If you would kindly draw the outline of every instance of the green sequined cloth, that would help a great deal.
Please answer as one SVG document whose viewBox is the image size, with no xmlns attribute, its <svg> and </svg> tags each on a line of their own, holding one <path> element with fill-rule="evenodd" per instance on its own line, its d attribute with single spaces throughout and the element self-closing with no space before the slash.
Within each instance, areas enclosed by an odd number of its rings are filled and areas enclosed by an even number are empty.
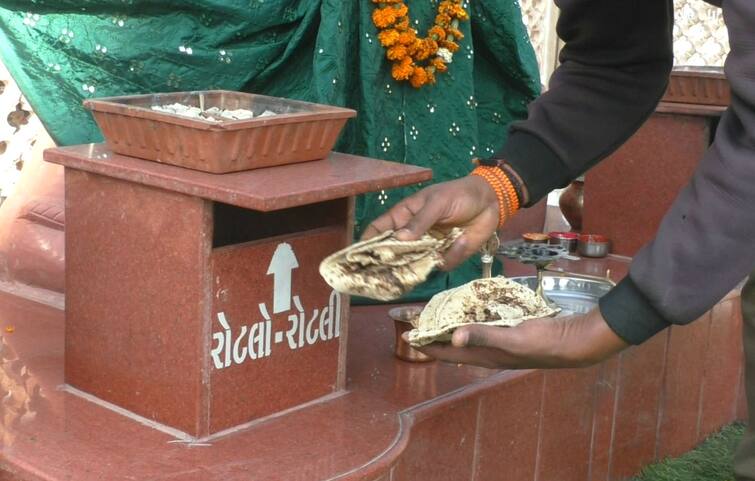
<svg viewBox="0 0 755 481">
<path fill-rule="evenodd" d="M 62 145 L 101 141 L 100 131 L 80 102 L 87 98 L 141 93 L 212 89 L 245 91 L 355 108 L 360 115 L 347 125 L 336 150 L 433 168 L 435 182 L 467 175 L 472 157 L 490 155 L 503 144 L 509 122 L 526 116 L 526 104 L 540 92 L 537 64 L 516 0 L 473 0 L 466 4 L 472 19 L 460 25 L 466 36 L 447 73 L 438 76 L 438 84 L 418 90 L 393 80 L 371 19 L 373 4 L 370 0 L 3 0 L 0 4 L 0 57 L 55 140 Z M 372 220 L 401 199 L 419 189 L 415 186 L 362 196 L 357 203 L 357 234 Z M 479 259 L 474 259 L 450 274 L 437 273 L 407 299 L 425 299 L 437 292 L 480 276 Z M 420 34 L 425 33 L 435 17 L 437 0 L 409 0 L 410 14 Z"/>
</svg>

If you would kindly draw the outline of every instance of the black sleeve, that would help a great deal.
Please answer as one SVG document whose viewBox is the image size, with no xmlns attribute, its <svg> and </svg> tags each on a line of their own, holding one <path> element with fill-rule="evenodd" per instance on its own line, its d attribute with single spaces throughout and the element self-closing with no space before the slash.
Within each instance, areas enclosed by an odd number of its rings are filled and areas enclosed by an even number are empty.
<svg viewBox="0 0 755 481">
<path fill-rule="evenodd" d="M 639 344 L 670 324 L 686 324 L 700 317 L 755 269 L 755 0 L 724 0 L 723 5 L 724 18 L 728 28 L 731 50 L 726 62 L 726 74 L 732 89 L 731 106 L 721 118 L 713 144 L 701 161 L 691 181 L 680 193 L 663 220 L 655 238 L 635 256 L 628 275 L 618 287 L 601 299 L 601 313 L 616 333 L 629 342 Z"/>
<path fill-rule="evenodd" d="M 556 0 L 562 12 L 556 29 L 565 46 L 560 55 L 561 64 L 553 74 L 549 90 L 530 105 L 528 119 L 512 125 L 508 141 L 496 157 L 506 160 L 521 176 L 529 192 L 529 205 L 535 203 L 553 189 L 565 185 L 623 144 L 642 124 L 653 111 L 665 90 L 673 60 L 672 48 L 673 0 Z"/>
</svg>

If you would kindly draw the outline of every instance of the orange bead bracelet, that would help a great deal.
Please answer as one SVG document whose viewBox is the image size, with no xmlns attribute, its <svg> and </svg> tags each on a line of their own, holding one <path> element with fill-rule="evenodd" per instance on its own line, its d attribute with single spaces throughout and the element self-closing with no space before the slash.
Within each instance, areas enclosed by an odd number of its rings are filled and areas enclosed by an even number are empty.
<svg viewBox="0 0 755 481">
<path fill-rule="evenodd" d="M 514 186 L 507 174 L 500 168 L 496 166 L 488 166 L 478 165 L 470 175 L 474 175 L 482 177 L 491 187 L 494 191 L 498 200 L 499 208 L 499 223 L 498 228 L 501 228 L 507 219 L 520 209 L 520 202 Z"/>
</svg>

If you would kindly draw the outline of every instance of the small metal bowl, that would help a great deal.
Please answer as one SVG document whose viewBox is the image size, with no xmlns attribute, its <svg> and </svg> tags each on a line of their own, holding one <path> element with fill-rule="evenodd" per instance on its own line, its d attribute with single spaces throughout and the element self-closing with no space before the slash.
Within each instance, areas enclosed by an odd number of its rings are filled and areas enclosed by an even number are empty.
<svg viewBox="0 0 755 481">
<path fill-rule="evenodd" d="M 556 316 L 561 317 L 576 314 L 586 314 L 598 305 L 600 298 L 611 290 L 615 284 L 609 280 L 569 273 L 565 273 L 561 275 L 554 275 L 546 274 L 542 281 L 543 290 L 552 301 L 562 309 Z M 510 279 L 528 287 L 533 290 L 537 289 L 538 281 L 536 276 L 511 277 Z"/>
<path fill-rule="evenodd" d="M 390 309 L 388 313 L 390 318 L 393 319 L 395 328 L 395 356 L 400 359 L 405 361 L 419 363 L 433 361 L 436 359 L 415 349 L 403 339 L 402 334 L 413 329 L 412 321 L 418 318 L 422 310 L 422 307 L 416 306 L 401 306 Z"/>
<path fill-rule="evenodd" d="M 549 244 L 554 245 L 560 245 L 567 249 L 571 253 L 575 252 L 577 249 L 579 235 L 575 233 L 571 232 L 550 232 L 549 235 Z"/>
<path fill-rule="evenodd" d="M 524 242 L 529 243 L 534 243 L 538 244 L 543 243 L 548 243 L 548 235 L 541 233 L 526 233 L 521 235 Z"/>
<path fill-rule="evenodd" d="M 607 237 L 600 235 L 588 234 L 584 234 L 579 236 L 578 249 L 579 254 L 585 257 L 600 258 L 604 257 L 610 252 L 610 241 Z"/>
</svg>

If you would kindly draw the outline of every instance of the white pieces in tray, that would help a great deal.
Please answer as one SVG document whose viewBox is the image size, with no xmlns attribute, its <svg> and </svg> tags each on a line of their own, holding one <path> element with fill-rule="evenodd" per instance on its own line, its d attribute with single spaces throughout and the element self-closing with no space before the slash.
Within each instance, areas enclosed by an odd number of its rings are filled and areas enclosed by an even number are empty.
<svg viewBox="0 0 755 481">
<path fill-rule="evenodd" d="M 204 111 L 197 107 L 185 105 L 178 103 L 152 106 L 150 110 L 182 116 L 184 117 L 205 120 L 213 122 L 218 122 L 222 119 L 235 120 L 246 120 L 256 118 L 270 117 L 278 114 L 270 110 L 266 110 L 262 113 L 256 116 L 252 111 L 245 109 L 237 109 L 233 110 L 221 109 L 218 107 L 213 107 L 209 108 Z"/>
</svg>

